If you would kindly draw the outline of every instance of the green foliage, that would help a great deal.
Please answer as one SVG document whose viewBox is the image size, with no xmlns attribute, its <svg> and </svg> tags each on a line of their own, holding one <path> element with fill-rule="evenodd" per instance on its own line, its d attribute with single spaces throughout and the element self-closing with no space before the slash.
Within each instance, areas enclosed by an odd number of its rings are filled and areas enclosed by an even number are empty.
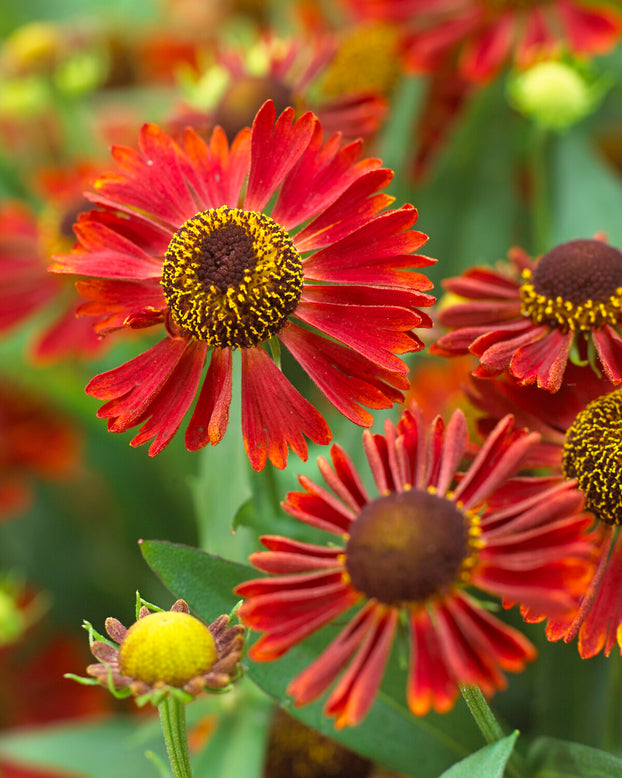
<svg viewBox="0 0 622 778">
<path fill-rule="evenodd" d="M 485 746 L 480 750 L 460 761 L 444 772 L 440 778 L 472 778 L 476 776 L 480 778 L 503 778 L 506 766 L 510 758 L 519 734 L 517 730 L 510 735 L 494 743 Z"/>
<path fill-rule="evenodd" d="M 529 759 L 533 778 L 620 778 L 622 774 L 622 759 L 596 749 L 577 743 L 568 742 L 551 738 L 539 738 L 533 743 L 529 753 Z"/>
</svg>

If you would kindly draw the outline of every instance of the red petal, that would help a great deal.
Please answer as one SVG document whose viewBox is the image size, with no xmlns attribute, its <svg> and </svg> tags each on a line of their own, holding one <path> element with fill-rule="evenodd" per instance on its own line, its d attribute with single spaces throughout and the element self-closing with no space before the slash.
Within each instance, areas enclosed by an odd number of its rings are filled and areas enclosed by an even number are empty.
<svg viewBox="0 0 622 778">
<path fill-rule="evenodd" d="M 272 101 L 267 101 L 257 113 L 252 128 L 250 169 L 244 206 L 245 210 L 261 211 L 267 203 L 285 177 L 297 162 L 311 141 L 317 120 L 309 111 L 292 124 L 295 109 L 287 107 L 275 122 L 275 110 Z"/>
<path fill-rule="evenodd" d="M 258 471 L 264 468 L 267 457 L 275 467 L 282 469 L 286 466 L 288 446 L 304 461 L 307 457 L 307 446 L 304 436 L 321 445 L 327 444 L 331 437 L 329 428 L 319 412 L 299 394 L 262 348 L 242 349 L 242 426 L 245 448 L 253 469 Z"/>
<path fill-rule="evenodd" d="M 185 440 L 187 450 L 196 451 L 208 444 L 216 445 L 223 437 L 227 428 L 229 419 L 229 410 L 232 394 L 232 354 L 230 349 L 213 349 L 209 367 L 195 408 L 186 431 Z"/>
<path fill-rule="evenodd" d="M 356 726 L 362 721 L 372 706 L 382 679 L 392 644 L 399 616 L 398 608 L 384 608 L 376 605 L 374 612 L 374 622 L 358 649 L 354 658 L 326 702 L 324 710 L 327 715 L 337 715 L 335 726 L 338 730 L 345 726 Z"/>
</svg>

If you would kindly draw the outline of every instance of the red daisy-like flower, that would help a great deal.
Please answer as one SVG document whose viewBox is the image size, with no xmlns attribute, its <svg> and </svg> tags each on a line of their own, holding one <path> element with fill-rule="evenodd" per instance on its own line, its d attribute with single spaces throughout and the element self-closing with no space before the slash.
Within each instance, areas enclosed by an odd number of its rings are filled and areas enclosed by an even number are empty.
<svg viewBox="0 0 622 778">
<path fill-rule="evenodd" d="M 72 227 L 78 212 L 90 208 L 82 194 L 92 173 L 92 167 L 85 165 L 68 171 L 47 171 L 41 174 L 41 181 L 46 203 L 39 215 L 19 201 L 7 201 L 0 206 L 0 332 L 12 329 L 44 310 L 56 311 L 52 322 L 44 324 L 32 347 L 33 357 L 38 361 L 54 361 L 71 357 L 89 358 L 101 350 L 102 342 L 87 322 L 76 318 L 76 311 L 81 301 L 73 285 L 49 274 L 46 270 L 53 252 L 70 250 L 75 240 Z"/>
<path fill-rule="evenodd" d="M 439 323 L 453 330 L 434 343 L 430 352 L 443 356 L 453 356 L 471 353 L 477 356 L 480 362 L 473 375 L 483 377 L 498 375 L 507 370 L 522 384 L 534 384 L 553 393 L 560 389 L 569 358 L 598 363 L 607 377 L 614 384 L 622 383 L 622 252 L 601 240 L 573 240 L 555 247 L 534 262 L 522 250 L 515 248 L 509 252 L 510 265 L 495 269 L 476 267 L 457 277 L 446 280 L 443 285 L 447 291 L 468 301 L 449 305 L 439 313 Z"/>
<path fill-rule="evenodd" d="M 30 503 L 32 496 L 31 482 L 39 478 L 50 479 L 65 478 L 76 472 L 79 459 L 80 443 L 78 434 L 66 418 L 59 416 L 58 411 L 22 389 L 7 379 L 0 379 L 0 518 L 23 511 Z"/>
<path fill-rule="evenodd" d="M 540 437 L 514 428 L 511 415 L 499 422 L 464 475 L 455 473 L 467 447 L 466 420 L 460 410 L 455 411 L 446 427 L 439 416 L 431 425 L 428 437 L 419 407 L 411 405 L 396 427 L 388 421 L 384 436 L 364 432 L 363 443 L 379 496 L 370 497 L 348 455 L 337 444 L 331 448 L 332 468 L 324 458 L 317 460 L 328 490 L 302 475 L 299 480 L 305 491 L 288 494 L 283 508 L 298 520 L 343 538 L 343 547 L 322 547 L 273 535 L 261 538 L 268 550 L 249 557 L 256 568 L 274 575 L 240 584 L 235 591 L 246 599 L 238 613 L 247 626 L 264 633 L 249 651 L 255 661 L 275 660 L 303 639 L 355 605 L 363 605 L 317 660 L 290 683 L 288 690 L 297 705 L 304 705 L 322 694 L 348 665 L 324 706 L 327 715 L 337 716 L 336 727 L 359 724 L 374 701 L 400 618 L 408 620 L 410 638 L 410 669 L 407 688 L 408 703 L 414 714 L 423 715 L 431 708 L 443 713 L 454 705 L 459 683 L 476 684 L 488 695 L 506 684 L 502 670 L 518 672 L 535 656 L 535 648 L 518 632 L 502 623 L 465 590 L 470 587 L 553 614 L 564 614 L 572 607 L 591 573 L 590 544 L 583 535 L 592 518 L 581 512 L 582 500 L 571 481 L 542 489 L 547 498 L 536 501 L 521 492 L 521 480 L 511 478 Z"/>
<path fill-rule="evenodd" d="M 203 74 L 191 91 L 190 98 L 178 108 L 170 124 L 172 128 L 192 125 L 196 130 L 220 125 L 230 139 L 252 122 L 257 111 L 267 99 L 272 99 L 278 111 L 294 105 L 301 111 L 313 110 L 328 135 L 339 131 L 347 138 L 368 137 L 378 130 L 385 116 L 387 108 L 384 71 L 396 71 L 394 58 L 385 57 L 384 68 L 376 68 L 376 81 L 367 84 L 355 70 L 349 81 L 341 79 L 332 90 L 326 88 L 327 80 L 340 64 L 341 47 L 334 34 L 323 32 L 307 39 L 297 38 L 287 40 L 266 33 L 250 50 L 220 47 L 216 49 L 214 66 Z M 381 31 L 367 31 L 367 58 L 379 49 L 387 54 L 393 41 L 388 31 L 383 36 Z"/>
<path fill-rule="evenodd" d="M 613 47 L 622 33 L 622 11 L 612 3 L 594 3 L 578 0 L 407 0 L 401 3 L 389 0 L 390 7 L 401 7 L 401 14 L 410 5 L 414 30 L 406 56 L 407 64 L 416 71 L 432 72 L 450 56 L 456 58 L 459 74 L 470 81 L 484 82 L 493 78 L 505 64 L 512 63 L 524 68 L 542 57 L 554 56 L 565 50 L 580 56 L 604 53 Z M 383 4 L 374 0 L 376 6 Z"/>
<path fill-rule="evenodd" d="M 613 388 L 604 378 L 598 379 L 590 369 L 570 365 L 561 390 L 554 397 L 533 387 L 520 387 L 507 376 L 494 380 L 475 380 L 469 394 L 472 403 L 483 410 L 482 429 L 488 429 L 511 406 L 517 422 L 538 430 L 543 438 L 532 452 L 530 465 L 551 467 L 566 478 L 574 479 L 585 500 L 585 506 L 596 519 L 592 534 L 594 538 L 596 573 L 574 612 L 561 619 L 550 619 L 545 630 L 549 639 L 569 642 L 578 636 L 578 649 L 582 658 L 588 658 L 604 651 L 607 656 L 618 642 L 622 651 L 622 516 L 622 476 L 619 453 L 622 442 L 622 390 Z M 528 621 L 542 621 L 545 617 L 536 610 L 525 608 L 523 614 Z M 532 486 L 526 483 L 525 488 L 532 491 Z M 550 479 L 563 483 L 560 477 Z M 546 499 L 543 493 L 539 499 Z"/>
<path fill-rule="evenodd" d="M 391 407 L 408 387 L 407 365 L 396 355 L 419 350 L 424 346 L 412 329 L 431 326 L 430 318 L 415 307 L 433 304 L 428 278 L 404 269 L 429 265 L 433 260 L 412 253 L 426 241 L 426 235 L 412 229 L 418 214 L 411 205 L 385 211 L 393 199 L 381 191 L 393 177 L 376 159 L 359 159 L 360 141 L 342 147 L 338 135 L 323 143 L 320 122 L 309 112 L 292 124 L 293 109 L 287 108 L 276 121 L 272 102 L 264 104 L 251 129 L 240 132 L 230 147 L 221 128 L 216 128 L 208 144 L 189 129 L 182 148 L 154 124 L 142 127 L 139 151 L 117 146 L 113 152 L 121 172 L 99 178 L 91 199 L 103 209 L 82 217 L 75 228 L 80 244 L 73 254 L 55 257 L 54 271 L 94 277 L 78 283 L 78 290 L 90 300 L 80 311 L 98 317 L 96 328 L 101 334 L 121 327 L 164 326 L 165 338 L 126 364 L 92 379 L 86 392 L 107 401 L 97 415 L 109 419 L 109 430 L 119 432 L 143 424 L 132 446 L 154 439 L 148 452 L 154 456 L 171 440 L 198 392 L 204 364 L 209 353 L 209 367 L 185 435 L 186 447 L 192 451 L 220 441 L 227 427 L 232 387 L 232 354 L 241 350 L 242 426 L 246 450 L 253 467 L 260 471 L 268 458 L 277 468 L 285 467 L 288 446 L 304 459 L 308 455 L 305 435 L 318 444 L 328 444 L 331 434 L 322 416 L 291 384 L 264 348 L 284 346 L 336 408 L 354 423 L 370 426 L 373 416 L 361 407 Z"/>
</svg>

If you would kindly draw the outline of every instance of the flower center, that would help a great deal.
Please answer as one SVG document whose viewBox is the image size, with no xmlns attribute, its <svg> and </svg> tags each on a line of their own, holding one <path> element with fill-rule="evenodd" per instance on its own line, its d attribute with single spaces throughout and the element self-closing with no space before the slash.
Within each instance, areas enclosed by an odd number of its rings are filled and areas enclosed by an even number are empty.
<svg viewBox="0 0 622 778">
<path fill-rule="evenodd" d="M 173 237 L 166 252 L 161 282 L 173 321 L 184 332 L 217 348 L 250 348 L 268 340 L 282 329 L 290 313 L 296 309 L 303 285 L 302 261 L 289 235 L 272 219 L 261 213 L 223 207 L 200 212 L 184 223 Z"/>
<path fill-rule="evenodd" d="M 622 388 L 591 401 L 577 416 L 566 434 L 563 451 L 562 464 L 564 474 L 569 478 L 576 478 L 586 501 L 586 508 L 595 514 L 597 518 L 611 525 L 622 524 Z"/>
<path fill-rule="evenodd" d="M 275 106 L 277 116 L 289 106 L 295 104 L 295 99 L 290 88 L 280 80 L 269 76 L 244 76 L 234 80 L 224 93 L 214 112 L 213 123 L 221 126 L 230 139 L 234 138 L 241 129 L 252 125 L 255 115 L 266 100 L 271 99 Z"/>
<path fill-rule="evenodd" d="M 589 331 L 608 323 L 613 325 L 617 323 L 622 307 L 622 252 L 598 240 L 576 240 L 559 245 L 540 258 L 532 275 L 530 270 L 523 270 L 523 283 L 520 288 L 522 314 L 531 318 L 536 323 L 547 323 L 564 331 L 575 330 Z"/>
<path fill-rule="evenodd" d="M 347 570 L 354 588 L 389 605 L 405 602 L 421 602 L 462 580 L 473 563 L 469 524 L 472 517 L 464 513 L 451 501 L 418 488 L 378 498 L 367 504 L 353 523 L 345 553 Z"/>
<path fill-rule="evenodd" d="M 186 612 L 165 611 L 150 614 L 140 619 L 130 627 L 120 647 L 119 654 L 119 664 L 122 674 L 152 685 L 157 682 L 180 688 L 193 678 L 208 671 L 217 659 L 217 652 L 213 637 L 207 626 Z"/>
</svg>

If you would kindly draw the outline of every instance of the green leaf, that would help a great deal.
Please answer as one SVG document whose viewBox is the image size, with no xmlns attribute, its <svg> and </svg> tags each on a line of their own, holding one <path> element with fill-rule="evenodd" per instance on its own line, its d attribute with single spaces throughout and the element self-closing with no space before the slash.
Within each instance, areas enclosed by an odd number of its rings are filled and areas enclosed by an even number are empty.
<svg viewBox="0 0 622 778">
<path fill-rule="evenodd" d="M 140 548 L 146 561 L 167 587 L 176 595 L 184 599 L 206 622 L 210 622 L 225 613 L 229 613 L 239 600 L 233 593 L 233 588 L 242 581 L 261 575 L 249 566 L 229 561 L 188 546 L 161 541 L 141 541 Z"/>
<path fill-rule="evenodd" d="M 622 760 L 610 754 L 588 746 L 547 737 L 541 737 L 534 742 L 529 751 L 528 757 L 532 775 L 536 778 L 614 778 L 622 776 Z"/>
<path fill-rule="evenodd" d="M 157 771 L 145 757 L 145 751 L 151 750 L 167 761 L 166 752 L 159 727 L 142 727 L 136 717 L 120 717 L 95 724 L 50 726 L 44 728 L 6 731 L 0 737 L 0 756 L 31 767 L 51 767 L 89 778 L 133 778 L 137 776 L 157 778 Z"/>
<path fill-rule="evenodd" d="M 403 673 L 399 699 L 382 690 L 366 720 L 358 727 L 335 731 L 331 722 L 322 713 L 322 701 L 300 708 L 290 707 L 285 690 L 290 680 L 315 659 L 334 630 L 325 628 L 290 651 L 278 661 L 267 663 L 248 663 L 247 674 L 260 688 L 279 701 L 298 719 L 356 751 L 391 769 L 416 778 L 434 778 L 456 761 L 466 756 L 481 745 L 481 737 L 465 708 L 459 706 L 450 714 L 442 716 L 431 714 L 424 718 L 413 717 L 404 700 L 405 673 L 392 667 L 391 672 Z M 159 541 L 142 542 L 141 550 L 147 562 L 170 590 L 183 599 L 206 621 L 212 621 L 218 614 L 228 612 L 237 600 L 231 590 L 237 583 L 259 575 L 254 569 L 213 556 L 192 548 Z M 392 688 L 397 688 L 393 678 Z"/>
<path fill-rule="evenodd" d="M 475 776 L 479 778 L 503 778 L 505 767 L 510 757 L 519 733 L 515 730 L 512 734 L 494 743 L 487 745 L 478 751 L 462 760 L 444 772 L 440 778 L 471 778 Z"/>
</svg>

